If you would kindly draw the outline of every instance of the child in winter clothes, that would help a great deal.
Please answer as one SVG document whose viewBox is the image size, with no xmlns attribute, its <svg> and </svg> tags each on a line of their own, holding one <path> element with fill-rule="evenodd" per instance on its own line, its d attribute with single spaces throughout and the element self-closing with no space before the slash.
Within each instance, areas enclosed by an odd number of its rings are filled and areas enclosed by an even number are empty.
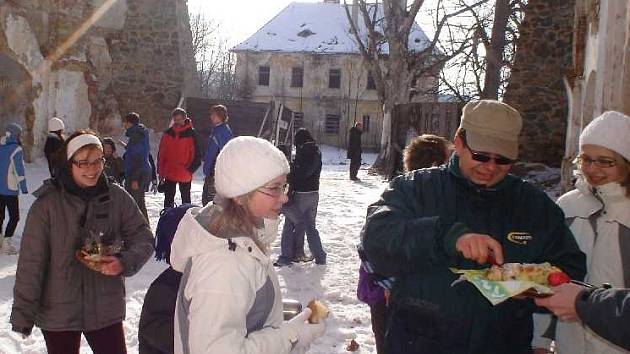
<svg viewBox="0 0 630 354">
<path fill-rule="evenodd" d="M 557 202 L 564 212 L 568 224 L 580 248 L 587 256 L 587 273 L 585 281 L 598 286 L 606 282 L 615 287 L 630 288 L 630 139 L 630 117 L 618 112 L 610 111 L 604 113 L 586 126 L 579 138 L 580 152 L 575 161 L 579 169 L 579 174 L 576 184 L 576 188 L 560 197 Z M 619 354 L 628 352 L 598 335 L 580 323 L 570 323 L 558 321 L 556 331 L 556 352 L 560 354 Z M 549 315 L 534 315 L 537 333 L 543 332 L 549 319 Z M 547 348 L 550 340 L 535 336 L 534 347 Z"/>
<path fill-rule="evenodd" d="M 125 178 L 124 167 L 124 163 L 122 158 L 116 154 L 116 148 L 115 143 L 113 139 L 109 137 L 106 137 L 102 139 L 103 144 L 104 156 L 105 159 L 104 172 L 106 176 L 114 178 L 117 183 L 122 186 Z"/>
<path fill-rule="evenodd" d="M 378 354 L 385 354 L 384 345 L 385 327 L 387 304 L 387 298 L 391 289 L 393 280 L 374 273 L 372 267 L 362 249 L 359 247 L 359 254 L 362 262 L 359 272 L 359 282 L 357 290 L 357 295 L 359 299 L 370 306 L 372 329 L 375 336 L 376 348 Z M 424 134 L 413 139 L 403 151 L 404 171 L 408 172 L 423 168 L 428 168 L 444 164 L 449 158 L 451 145 L 447 140 L 442 137 L 430 134 Z"/>
<path fill-rule="evenodd" d="M 215 172 L 215 185 L 218 198 L 204 207 L 189 209 L 179 225 L 172 244 L 170 258 L 172 268 L 183 273 L 178 295 L 175 316 L 175 353 L 233 353 L 280 354 L 305 352 L 315 338 L 321 336 L 325 329 L 324 323 L 310 324 L 306 321 L 312 311 L 306 309 L 288 322 L 283 322 L 282 299 L 277 275 L 266 251 L 277 235 L 277 220 L 281 207 L 287 200 L 286 176 L 289 172 L 289 165 L 283 153 L 265 139 L 243 136 L 231 140 L 222 149 L 217 158 Z M 267 218 L 276 222 L 265 222 Z"/>
<path fill-rule="evenodd" d="M 0 250 L 9 255 L 18 253 L 12 239 L 19 220 L 19 210 L 18 195 L 20 192 L 24 194 L 28 193 L 25 176 L 25 172 L 20 137 L 22 129 L 17 123 L 11 123 L 6 126 L 6 134 L 0 141 Z M 4 234 L 2 234 L 2 227 L 5 215 L 5 207 L 9 211 L 9 219 Z"/>
</svg>

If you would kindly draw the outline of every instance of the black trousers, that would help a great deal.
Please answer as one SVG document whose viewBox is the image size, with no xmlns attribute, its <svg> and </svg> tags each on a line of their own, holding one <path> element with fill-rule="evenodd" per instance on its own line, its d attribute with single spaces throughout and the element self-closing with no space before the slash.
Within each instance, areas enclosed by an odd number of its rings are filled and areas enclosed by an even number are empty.
<svg viewBox="0 0 630 354">
<path fill-rule="evenodd" d="M 210 175 L 205 177 L 202 195 L 202 205 L 204 206 L 213 200 L 215 196 L 216 192 L 214 184 L 214 175 Z"/>
<path fill-rule="evenodd" d="M 374 334 L 376 346 L 376 350 L 377 354 L 385 354 L 384 343 L 385 334 L 386 330 L 386 311 L 387 309 L 385 299 L 382 301 L 370 306 L 371 320 L 372 326 L 372 330 Z"/>
<path fill-rule="evenodd" d="M 124 333 L 122 323 L 117 323 L 112 325 L 98 330 L 82 332 L 81 331 L 52 331 L 42 330 L 43 335 L 46 343 L 47 350 L 49 354 L 79 354 L 81 335 L 83 333 L 90 347 L 95 354 L 125 354 L 127 353 Z"/>
<path fill-rule="evenodd" d="M 353 180 L 357 179 L 357 175 L 361 165 L 361 158 L 356 159 L 356 158 L 350 160 L 350 171 L 349 169 L 350 175 L 350 179 Z"/>
<path fill-rule="evenodd" d="M 8 209 L 9 216 L 9 220 L 7 224 L 4 236 L 8 238 L 13 236 L 19 220 L 19 207 L 18 196 L 6 195 L 0 195 L 0 232 L 4 222 L 5 214 L 5 209 Z"/>
<path fill-rule="evenodd" d="M 191 182 L 177 182 L 166 179 L 164 182 L 165 191 L 164 192 L 165 196 L 164 203 L 164 208 L 170 208 L 174 207 L 174 200 L 176 192 L 176 187 L 179 183 L 179 188 L 182 204 L 191 204 L 191 197 L 190 193 L 191 187 Z"/>
</svg>

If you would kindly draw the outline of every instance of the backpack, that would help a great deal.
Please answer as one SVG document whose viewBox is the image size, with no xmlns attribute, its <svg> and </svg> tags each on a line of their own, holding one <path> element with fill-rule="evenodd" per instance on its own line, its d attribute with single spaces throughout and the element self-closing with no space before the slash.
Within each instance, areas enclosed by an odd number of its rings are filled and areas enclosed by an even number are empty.
<svg viewBox="0 0 630 354">
<path fill-rule="evenodd" d="M 166 208 L 161 211 L 155 234 L 155 259 L 158 261 L 166 260 L 168 263 L 170 255 L 171 244 L 179 223 L 189 208 L 197 206 L 193 204 L 184 204 L 171 208 Z"/>
</svg>

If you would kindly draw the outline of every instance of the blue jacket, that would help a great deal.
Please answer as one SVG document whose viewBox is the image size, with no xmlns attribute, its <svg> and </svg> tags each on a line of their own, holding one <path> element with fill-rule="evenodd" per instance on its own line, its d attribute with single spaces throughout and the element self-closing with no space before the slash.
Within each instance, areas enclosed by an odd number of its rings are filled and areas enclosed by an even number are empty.
<svg viewBox="0 0 630 354">
<path fill-rule="evenodd" d="M 137 124 L 128 128 L 125 135 L 129 138 L 128 142 L 126 146 L 126 151 L 123 156 L 124 164 L 125 177 L 128 182 L 137 181 L 141 183 L 141 184 L 149 182 L 151 175 L 151 166 L 149 160 L 150 149 L 149 140 L 149 133 L 147 128 L 141 124 Z"/>
<path fill-rule="evenodd" d="M 26 182 L 22 148 L 15 137 L 9 134 L 0 139 L 0 195 L 7 195 L 16 196 L 20 190 L 24 195 L 28 193 Z"/>
<path fill-rule="evenodd" d="M 205 175 L 208 176 L 214 175 L 214 169 L 217 157 L 220 151 L 223 147 L 229 140 L 233 138 L 233 134 L 229 126 L 225 123 L 221 123 L 213 128 L 213 130 L 209 137 L 205 155 L 204 160 L 203 170 Z"/>
<path fill-rule="evenodd" d="M 506 262 L 533 263 L 549 262 L 559 267 L 574 279 L 582 280 L 586 269 L 585 256 L 579 249 L 571 232 L 565 224 L 563 212 L 546 194 L 519 178 L 509 175 L 492 188 L 482 188 L 473 184 L 460 173 L 458 158 L 454 155 L 446 166 L 417 170 L 394 179 L 379 201 L 370 206 L 362 237 L 362 245 L 376 272 L 389 277 L 396 277 L 390 301 L 392 315 L 389 320 L 386 345 L 392 353 L 419 353 L 480 354 L 529 353 L 532 334 L 532 312 L 537 309 L 531 300 L 512 300 L 493 306 L 469 282 L 452 284 L 459 277 L 448 268 L 477 269 L 487 267 L 461 257 L 455 249 L 456 239 L 467 232 L 483 233 L 491 236 L 501 244 Z M 510 236 L 513 232 L 528 237 L 524 241 L 514 241 Z"/>
</svg>

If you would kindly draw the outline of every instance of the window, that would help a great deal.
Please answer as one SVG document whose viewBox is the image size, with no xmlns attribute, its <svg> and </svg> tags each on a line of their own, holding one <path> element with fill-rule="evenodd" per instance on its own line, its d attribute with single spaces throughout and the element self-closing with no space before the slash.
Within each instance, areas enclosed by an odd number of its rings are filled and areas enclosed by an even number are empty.
<svg viewBox="0 0 630 354">
<path fill-rule="evenodd" d="M 367 78 L 367 82 L 366 89 L 369 90 L 375 90 L 376 88 L 375 84 L 374 77 L 371 71 L 368 71 Z"/>
<path fill-rule="evenodd" d="M 330 135 L 334 135 L 339 134 L 339 129 L 340 115 L 327 114 L 326 116 L 325 125 L 325 133 Z"/>
<path fill-rule="evenodd" d="M 341 76 L 341 70 L 339 69 L 330 69 L 329 72 L 329 88 L 340 88 Z"/>
<path fill-rule="evenodd" d="M 269 86 L 270 74 L 270 67 L 268 66 L 259 66 L 258 71 L 258 85 L 263 86 Z"/>
<path fill-rule="evenodd" d="M 369 132 L 370 126 L 370 115 L 363 115 L 362 118 L 363 128 L 363 132 Z"/>
<path fill-rule="evenodd" d="M 294 67 L 293 69 L 292 67 L 291 83 L 291 87 L 303 87 L 303 68 L 299 67 Z"/>
<path fill-rule="evenodd" d="M 304 127 L 304 123 L 303 119 L 304 117 L 304 113 L 302 112 L 294 112 L 294 125 L 293 123 L 294 131 L 295 131 L 300 128 Z"/>
</svg>

